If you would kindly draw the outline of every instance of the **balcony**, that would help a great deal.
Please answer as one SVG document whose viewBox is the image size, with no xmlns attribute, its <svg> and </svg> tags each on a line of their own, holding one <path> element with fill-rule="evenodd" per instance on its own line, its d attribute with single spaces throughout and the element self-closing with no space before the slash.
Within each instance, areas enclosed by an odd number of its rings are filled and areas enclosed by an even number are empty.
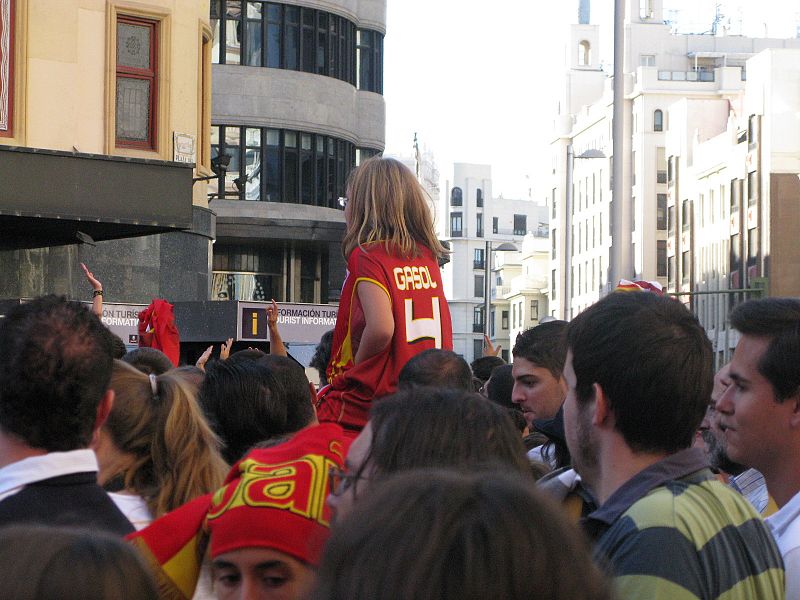
<svg viewBox="0 0 800 600">
<path fill-rule="evenodd" d="M 473 333 L 483 333 L 484 331 L 484 324 L 482 323 L 473 323 Z"/>
<path fill-rule="evenodd" d="M 482 270 L 485 269 L 485 261 L 481 260 L 474 260 L 473 263 L 473 268 Z"/>
</svg>

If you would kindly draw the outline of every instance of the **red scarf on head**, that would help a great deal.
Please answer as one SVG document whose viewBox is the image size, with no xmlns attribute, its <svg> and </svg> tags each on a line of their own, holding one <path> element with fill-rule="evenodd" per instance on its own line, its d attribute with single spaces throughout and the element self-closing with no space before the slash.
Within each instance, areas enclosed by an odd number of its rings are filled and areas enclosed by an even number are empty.
<svg viewBox="0 0 800 600">
<path fill-rule="evenodd" d="M 137 546 L 154 569 L 159 585 L 161 598 L 185 600 L 193 596 L 202 563 L 201 541 L 210 534 L 211 558 L 237 549 L 259 547 L 277 550 L 308 564 L 316 565 L 329 535 L 330 511 L 326 504 L 330 467 L 342 468 L 349 443 L 339 425 L 327 423 L 304 429 L 287 442 L 267 449 L 254 450 L 233 466 L 222 487 L 214 493 L 199 498 L 162 517 L 143 530 L 129 535 L 127 539 Z"/>
<path fill-rule="evenodd" d="M 624 279 L 621 279 L 614 291 L 616 292 L 621 291 L 627 292 L 628 291 L 648 291 L 656 294 L 663 297 L 663 289 L 660 283 L 656 282 L 642 281 L 643 280 L 632 281 Z"/>
<path fill-rule="evenodd" d="M 174 318 L 173 305 L 162 299 L 153 299 L 150 305 L 139 313 L 139 319 L 138 330 L 140 347 L 150 347 L 162 351 L 177 368 L 179 363 L 180 351 L 180 342 L 179 335 Z"/>
</svg>

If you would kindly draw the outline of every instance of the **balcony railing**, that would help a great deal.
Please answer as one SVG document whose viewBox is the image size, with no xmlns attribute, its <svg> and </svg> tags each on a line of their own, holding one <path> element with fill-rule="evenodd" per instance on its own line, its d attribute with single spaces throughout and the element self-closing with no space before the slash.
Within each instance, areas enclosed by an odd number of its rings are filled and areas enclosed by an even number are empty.
<svg viewBox="0 0 800 600">
<path fill-rule="evenodd" d="M 484 324 L 482 323 L 473 323 L 473 333 L 480 333 L 484 332 Z"/>
<path fill-rule="evenodd" d="M 474 260 L 473 263 L 473 268 L 476 269 L 481 269 L 481 270 L 485 268 L 485 261 L 481 260 Z"/>
<path fill-rule="evenodd" d="M 711 82 L 715 81 L 715 75 L 713 71 L 658 71 L 658 80 L 663 81 L 688 81 Z"/>
</svg>

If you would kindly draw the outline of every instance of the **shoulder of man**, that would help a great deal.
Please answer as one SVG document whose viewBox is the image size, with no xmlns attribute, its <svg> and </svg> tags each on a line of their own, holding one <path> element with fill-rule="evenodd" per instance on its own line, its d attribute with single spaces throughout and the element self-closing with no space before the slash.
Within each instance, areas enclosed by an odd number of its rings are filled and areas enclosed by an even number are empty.
<svg viewBox="0 0 800 600">
<path fill-rule="evenodd" d="M 675 480 L 655 489 L 633 504 L 598 540 L 596 553 L 608 566 L 614 578 L 618 595 L 628 598 L 716 598 L 725 593 L 727 598 L 782 598 L 784 585 L 782 563 L 773 540 L 760 517 L 745 499 L 716 480 L 689 481 Z"/>
</svg>

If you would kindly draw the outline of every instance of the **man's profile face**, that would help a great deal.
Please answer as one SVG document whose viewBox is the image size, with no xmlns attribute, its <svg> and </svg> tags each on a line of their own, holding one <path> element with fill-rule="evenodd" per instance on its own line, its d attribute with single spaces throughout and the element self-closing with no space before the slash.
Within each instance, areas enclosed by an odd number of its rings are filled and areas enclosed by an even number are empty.
<svg viewBox="0 0 800 600">
<path fill-rule="evenodd" d="M 534 363 L 524 358 L 515 358 L 512 367 L 512 375 L 514 382 L 512 393 L 512 402 L 518 404 L 528 425 L 531 426 L 534 419 L 549 419 L 555 416 L 563 403 L 566 395 L 566 385 L 563 377 L 556 378 L 549 370 Z"/>
<path fill-rule="evenodd" d="M 597 451 L 594 433 L 591 421 L 593 412 L 588 405 L 584 406 L 577 398 L 576 389 L 576 378 L 573 368 L 572 353 L 568 351 L 564 369 L 564 378 L 567 391 L 566 399 L 564 403 L 564 425 L 567 444 L 572 458 L 573 467 L 590 486 L 594 483 L 593 478 L 594 471 L 597 464 Z"/>
<path fill-rule="evenodd" d="M 738 344 L 731 362 L 726 382 L 728 386 L 716 404 L 717 422 L 724 436 L 727 453 L 731 460 L 760 469 L 774 461 L 773 450 L 790 433 L 789 418 L 793 403 L 778 403 L 772 385 L 758 370 L 758 365 L 769 344 L 769 338 L 743 335 Z"/>
<path fill-rule="evenodd" d="M 244 548 L 221 554 L 212 560 L 212 578 L 214 591 L 218 600 L 300 600 L 306 597 L 314 583 L 314 571 L 306 564 L 284 553 L 268 548 Z"/>
</svg>

